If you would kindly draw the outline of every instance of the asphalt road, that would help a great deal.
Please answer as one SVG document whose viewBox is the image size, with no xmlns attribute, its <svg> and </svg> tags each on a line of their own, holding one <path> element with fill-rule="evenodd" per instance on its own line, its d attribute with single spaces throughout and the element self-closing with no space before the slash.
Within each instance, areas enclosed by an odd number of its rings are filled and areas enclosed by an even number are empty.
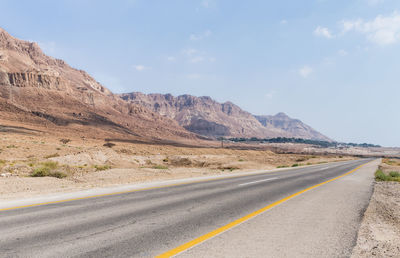
<svg viewBox="0 0 400 258">
<path fill-rule="evenodd" d="M 226 178 L 134 192 L 17 209 L 0 211 L 0 257 L 149 257 L 158 255 L 183 244 L 295 193 L 339 176 L 371 160 L 356 160 L 356 161 L 332 163 L 254 175 Z M 207 256 L 219 253 L 206 253 L 219 248 L 215 246 L 196 252 L 196 247 L 190 250 L 190 256 Z M 368 188 L 360 199 L 360 207 L 366 207 L 369 198 L 371 183 L 363 188 Z M 315 190 L 304 193 L 312 197 Z M 334 182 L 317 187 L 322 189 Z M 278 211 L 282 205 L 278 205 L 273 209 Z M 247 224 L 242 224 L 239 228 L 245 228 Z M 240 234 L 233 237 L 240 240 Z M 306 208 L 305 204 L 296 209 Z M 245 246 L 241 253 L 246 254 Z M 221 248 L 219 255 L 224 256 Z M 343 177 L 333 182 L 344 179 Z M 294 212 L 291 216 L 297 216 Z M 356 212 L 360 212 L 358 207 Z"/>
</svg>

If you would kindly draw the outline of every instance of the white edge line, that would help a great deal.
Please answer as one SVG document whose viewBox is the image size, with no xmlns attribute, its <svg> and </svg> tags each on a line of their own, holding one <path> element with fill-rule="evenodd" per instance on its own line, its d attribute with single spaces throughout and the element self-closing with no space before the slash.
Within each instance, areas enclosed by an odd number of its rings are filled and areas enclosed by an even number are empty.
<svg viewBox="0 0 400 258">
<path fill-rule="evenodd" d="M 260 180 L 254 181 L 240 184 L 237 186 L 241 186 L 253 184 L 261 182 L 269 181 L 274 180 L 279 178 L 277 177 L 273 177 L 275 178 L 271 178 Z"/>
</svg>

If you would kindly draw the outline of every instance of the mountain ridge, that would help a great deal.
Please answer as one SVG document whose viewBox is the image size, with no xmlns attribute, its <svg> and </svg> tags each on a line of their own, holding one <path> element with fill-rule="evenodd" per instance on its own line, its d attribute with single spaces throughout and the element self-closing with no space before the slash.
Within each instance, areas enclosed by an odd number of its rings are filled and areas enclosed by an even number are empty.
<svg viewBox="0 0 400 258">
<path fill-rule="evenodd" d="M 125 93 L 119 95 L 122 99 L 145 107 L 161 115 L 175 120 L 182 126 L 192 132 L 209 137 L 260 137 L 264 138 L 283 137 L 289 137 L 333 141 L 297 119 L 293 119 L 281 112 L 273 116 L 255 116 L 229 101 L 222 103 L 217 102 L 208 96 L 202 96 L 198 97 L 187 94 L 176 96 L 169 94 L 162 94 L 156 93 L 146 94 L 139 92 Z"/>
</svg>

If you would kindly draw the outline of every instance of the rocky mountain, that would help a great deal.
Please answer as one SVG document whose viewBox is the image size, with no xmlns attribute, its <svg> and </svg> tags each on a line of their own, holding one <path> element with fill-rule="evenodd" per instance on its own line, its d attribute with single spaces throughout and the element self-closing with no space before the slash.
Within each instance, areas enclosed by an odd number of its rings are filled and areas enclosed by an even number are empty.
<svg viewBox="0 0 400 258">
<path fill-rule="evenodd" d="M 296 137 L 316 139 L 328 139 L 300 121 L 279 114 L 275 116 L 260 116 L 256 117 L 230 102 L 219 103 L 209 97 L 197 97 L 186 95 L 175 97 L 169 94 L 144 94 L 136 92 L 118 95 L 113 93 L 94 79 L 84 71 L 73 68 L 62 60 L 53 58 L 45 55 L 36 43 L 20 40 L 11 36 L 4 30 L 0 28 L 0 122 L 11 121 L 25 125 L 29 124 L 38 126 L 54 133 L 72 132 L 81 136 L 89 136 L 99 138 L 117 137 L 146 138 L 152 140 L 166 140 L 181 141 L 201 139 L 200 135 L 212 138 L 222 137 Z"/>
<path fill-rule="evenodd" d="M 121 98 L 131 103 L 137 104 L 147 108 L 161 115 L 175 120 L 183 127 L 192 132 L 210 137 L 258 137 L 262 138 L 281 137 L 291 137 L 324 140 L 330 139 L 314 130 L 297 119 L 292 119 L 282 113 L 272 116 L 254 116 L 231 102 L 219 103 L 209 97 L 197 97 L 189 95 L 183 95 L 175 97 L 170 94 L 145 94 L 138 92 L 120 94 Z"/>
<path fill-rule="evenodd" d="M 197 97 L 189 95 L 183 95 L 175 97 L 169 94 L 145 94 L 138 92 L 131 93 L 121 94 L 121 98 L 129 102 L 143 106 L 161 115 L 175 120 L 183 127 L 192 132 L 202 135 L 212 137 L 228 136 L 233 137 L 260 137 L 265 136 L 272 137 L 281 135 L 281 131 L 268 130 L 260 124 L 258 120 L 248 112 L 244 111 L 234 104 L 230 102 L 220 104 L 209 97 Z"/>
<path fill-rule="evenodd" d="M 277 128 L 281 129 L 281 130 L 286 132 L 296 138 L 300 138 L 318 140 L 328 141 L 332 141 L 331 139 L 320 133 L 308 125 L 303 123 L 301 120 L 291 118 L 282 112 L 275 115 L 266 115 L 254 116 L 264 126 L 268 128 L 270 127 Z"/>
<path fill-rule="evenodd" d="M 178 125 L 175 121 L 160 115 L 147 109 L 142 106 L 124 101 L 100 84 L 84 71 L 75 69 L 71 67 L 63 61 L 45 55 L 36 43 L 20 40 L 11 36 L 4 30 L 0 28 L 0 120 L 28 123 L 44 126 L 50 130 L 71 130 L 80 134 L 101 137 L 113 134 L 163 139 L 194 139 L 198 137 Z"/>
</svg>

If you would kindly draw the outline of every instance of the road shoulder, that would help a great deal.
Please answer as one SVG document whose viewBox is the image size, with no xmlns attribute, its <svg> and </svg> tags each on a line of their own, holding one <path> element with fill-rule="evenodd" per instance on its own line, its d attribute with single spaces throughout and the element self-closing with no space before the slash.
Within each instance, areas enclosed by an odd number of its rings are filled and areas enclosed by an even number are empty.
<svg viewBox="0 0 400 258">
<path fill-rule="evenodd" d="M 362 223 L 359 231 L 357 243 L 353 251 L 352 258 L 367 257 L 400 257 L 400 182 L 383 182 L 375 182 L 374 192 L 369 205 L 364 215 Z"/>
<path fill-rule="evenodd" d="M 300 195 L 230 230 L 188 250 L 180 255 L 180 257 L 293 257 L 349 257 L 357 239 L 357 234 L 361 221 L 361 216 L 368 205 L 372 193 L 374 172 L 379 164 L 378 160 L 367 164 L 356 172 Z"/>
</svg>

